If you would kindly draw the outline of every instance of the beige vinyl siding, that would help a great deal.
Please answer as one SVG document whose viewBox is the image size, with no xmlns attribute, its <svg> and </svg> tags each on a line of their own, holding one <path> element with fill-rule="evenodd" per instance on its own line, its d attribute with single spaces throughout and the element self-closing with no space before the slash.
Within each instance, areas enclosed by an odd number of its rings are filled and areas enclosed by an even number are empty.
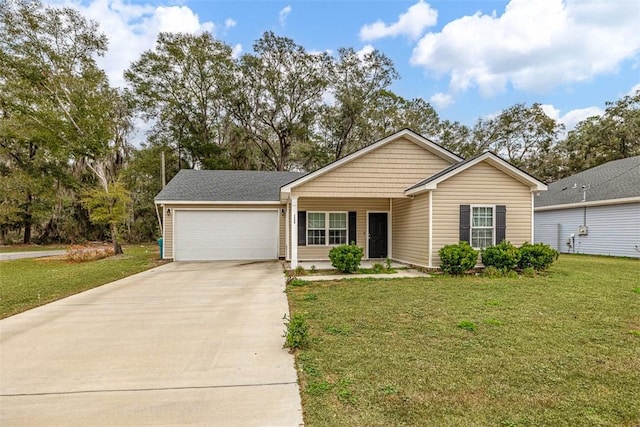
<svg viewBox="0 0 640 427">
<path fill-rule="evenodd" d="M 275 202 L 273 205 L 257 204 L 258 205 L 235 204 L 222 205 L 222 204 L 211 205 L 201 204 L 182 204 L 178 205 L 166 204 L 164 211 L 164 233 L 163 240 L 165 259 L 173 259 L 173 213 L 170 215 L 166 215 L 166 209 L 169 208 L 173 211 L 174 209 L 224 210 L 262 209 L 269 209 L 269 210 L 286 208 L 286 206 Z M 285 217 L 279 214 L 279 257 L 285 257 Z"/>
<path fill-rule="evenodd" d="M 531 239 L 532 216 L 531 211 L 531 191 L 529 187 L 485 162 L 482 162 L 439 184 L 437 189 L 433 193 L 433 260 L 435 266 L 439 265 L 438 250 L 445 245 L 458 243 L 459 239 L 459 206 L 463 204 L 506 205 L 506 239 L 515 245 L 519 245 Z"/>
<path fill-rule="evenodd" d="M 294 188 L 293 194 L 300 196 L 331 197 L 404 197 L 404 190 L 450 165 L 450 162 L 441 158 L 424 148 L 404 138 L 399 138 L 367 154 L 341 166 L 302 185 Z"/>
<path fill-rule="evenodd" d="M 389 199 L 379 198 L 307 198 L 301 197 L 298 201 L 298 211 L 322 212 L 337 211 L 343 212 L 356 211 L 356 244 L 364 248 L 366 254 L 367 232 L 367 211 L 389 211 L 390 202 Z M 328 253 L 332 246 L 298 246 L 298 260 L 326 260 L 328 257 Z"/>
<path fill-rule="evenodd" d="M 424 193 L 412 199 L 393 199 L 392 224 L 392 258 L 396 260 L 423 266 L 428 266 L 429 230 L 429 193 Z"/>
</svg>

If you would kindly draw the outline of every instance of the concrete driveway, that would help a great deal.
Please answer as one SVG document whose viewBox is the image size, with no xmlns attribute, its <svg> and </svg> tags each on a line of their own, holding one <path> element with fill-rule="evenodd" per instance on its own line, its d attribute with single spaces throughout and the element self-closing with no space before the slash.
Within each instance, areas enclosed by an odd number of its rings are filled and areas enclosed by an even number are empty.
<svg viewBox="0 0 640 427">
<path fill-rule="evenodd" d="M 277 262 L 244 263 L 217 262 L 213 263 L 172 263 L 29 311 L 0 321 L 0 426 L 104 425 L 113 426 L 169 425 L 298 426 L 303 422 L 293 357 L 282 349 L 283 316 L 288 310 L 281 267 Z"/>
</svg>

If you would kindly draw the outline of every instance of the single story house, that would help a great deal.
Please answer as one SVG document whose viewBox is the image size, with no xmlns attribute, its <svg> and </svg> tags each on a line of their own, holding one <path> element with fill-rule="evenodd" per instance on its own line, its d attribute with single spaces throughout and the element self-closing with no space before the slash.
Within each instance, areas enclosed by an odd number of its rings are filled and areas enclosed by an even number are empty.
<svg viewBox="0 0 640 427">
<path fill-rule="evenodd" d="M 621 256 L 640 258 L 640 155 L 606 163 L 550 184 L 548 191 L 535 198 L 535 241 L 545 243 L 564 253 L 578 253 Z"/>
<path fill-rule="evenodd" d="M 328 260 L 328 252 L 333 246 L 352 242 L 364 248 L 366 259 L 389 259 L 417 266 L 434 267 L 439 266 L 438 249 L 463 239 L 479 249 L 506 239 L 517 245 L 533 239 L 533 195 L 546 189 L 546 185 L 490 152 L 465 160 L 415 132 L 404 129 L 311 173 L 207 170 L 181 170 L 154 199 L 161 217 L 164 242 L 163 257 L 177 261 L 188 260 L 287 259 L 295 269 L 299 261 Z"/>
</svg>

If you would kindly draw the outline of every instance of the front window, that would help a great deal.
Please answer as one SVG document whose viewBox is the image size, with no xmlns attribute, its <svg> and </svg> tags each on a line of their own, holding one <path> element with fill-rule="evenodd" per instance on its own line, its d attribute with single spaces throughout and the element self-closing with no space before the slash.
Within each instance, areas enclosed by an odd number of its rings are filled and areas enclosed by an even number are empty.
<svg viewBox="0 0 640 427">
<path fill-rule="evenodd" d="M 347 212 L 332 212 L 328 213 L 322 212 L 309 212 L 307 215 L 307 245 L 335 245 L 346 244 L 348 236 L 347 223 Z"/>
<path fill-rule="evenodd" d="M 312 212 L 308 214 L 307 219 L 307 231 L 308 245 L 325 245 L 326 243 L 325 213 Z"/>
<path fill-rule="evenodd" d="M 471 237 L 471 246 L 475 248 L 482 249 L 492 245 L 494 240 L 494 211 L 493 207 L 479 206 L 472 208 Z"/>
<path fill-rule="evenodd" d="M 329 244 L 334 245 L 347 244 L 347 218 L 346 213 L 329 213 Z"/>
</svg>

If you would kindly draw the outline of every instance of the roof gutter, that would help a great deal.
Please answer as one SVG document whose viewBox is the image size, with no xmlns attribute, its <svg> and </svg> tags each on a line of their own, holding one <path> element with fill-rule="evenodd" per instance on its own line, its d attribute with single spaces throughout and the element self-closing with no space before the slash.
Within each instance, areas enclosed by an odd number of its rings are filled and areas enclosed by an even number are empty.
<svg viewBox="0 0 640 427">
<path fill-rule="evenodd" d="M 584 207 L 602 206 L 611 205 L 627 204 L 632 203 L 640 203 L 640 196 L 634 196 L 625 198 L 600 200 L 585 202 L 570 203 L 566 204 L 561 204 L 546 206 L 536 207 L 533 209 L 537 212 L 555 210 L 568 209 Z"/>
</svg>

